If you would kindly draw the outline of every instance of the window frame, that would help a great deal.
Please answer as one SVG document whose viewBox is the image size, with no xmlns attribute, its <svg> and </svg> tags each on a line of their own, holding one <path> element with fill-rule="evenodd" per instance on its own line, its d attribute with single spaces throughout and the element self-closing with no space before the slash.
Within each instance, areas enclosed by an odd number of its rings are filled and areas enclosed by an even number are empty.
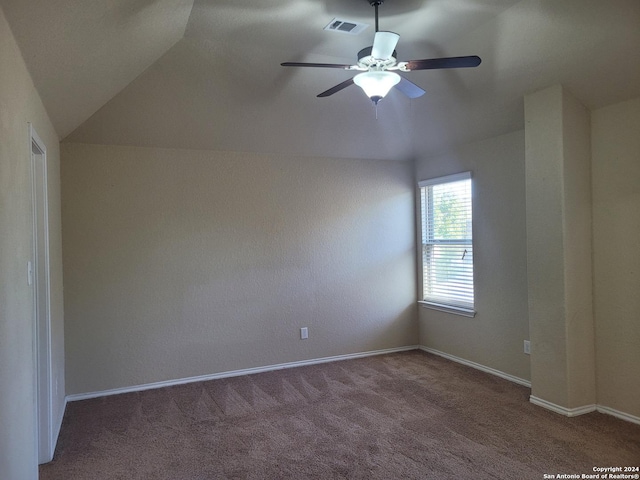
<svg viewBox="0 0 640 480">
<path fill-rule="evenodd" d="M 471 214 L 471 238 L 468 243 L 472 248 L 472 255 L 474 246 L 473 237 L 473 178 L 471 170 L 459 173 L 418 181 L 417 192 L 418 206 L 419 216 L 418 220 L 419 224 L 418 232 L 419 240 L 418 258 L 419 268 L 419 298 L 418 302 L 422 307 L 468 317 L 474 317 L 477 313 L 475 309 L 476 304 L 475 291 L 475 260 L 472 259 L 471 269 L 472 271 L 472 304 L 469 306 L 463 306 L 445 303 L 441 303 L 425 298 L 425 273 L 426 267 L 424 259 L 424 254 L 426 243 L 424 238 L 424 234 L 427 221 L 423 209 L 422 194 L 423 188 L 466 180 L 470 180 L 471 194 L 470 200 Z M 445 242 L 431 243 L 433 245 L 451 243 L 444 241 Z M 466 239 L 460 239 L 465 243 Z M 455 242 L 456 245 L 462 242 Z"/>
</svg>

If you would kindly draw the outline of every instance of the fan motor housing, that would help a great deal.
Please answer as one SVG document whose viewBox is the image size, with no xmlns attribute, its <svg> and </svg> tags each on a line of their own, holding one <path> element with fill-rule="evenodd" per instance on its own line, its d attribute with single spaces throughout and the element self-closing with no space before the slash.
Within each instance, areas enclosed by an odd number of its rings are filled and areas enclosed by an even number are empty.
<svg viewBox="0 0 640 480">
<path fill-rule="evenodd" d="M 371 56 L 373 46 L 369 46 L 364 48 L 358 52 L 358 65 L 366 68 L 375 67 L 387 67 L 396 64 L 397 52 L 394 50 L 392 54 L 388 59 L 384 60 L 376 59 Z"/>
</svg>

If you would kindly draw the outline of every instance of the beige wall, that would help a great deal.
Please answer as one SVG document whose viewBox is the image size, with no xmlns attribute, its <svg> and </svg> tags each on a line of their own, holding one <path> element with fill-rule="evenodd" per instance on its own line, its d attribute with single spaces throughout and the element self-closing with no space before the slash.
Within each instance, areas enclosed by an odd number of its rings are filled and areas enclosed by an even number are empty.
<svg viewBox="0 0 640 480">
<path fill-rule="evenodd" d="M 67 373 L 68 394 L 77 394 L 240 369 L 417 344 L 414 236 L 414 196 L 412 164 L 402 162 L 290 157 L 217 152 L 100 146 L 62 143 L 62 165 Z M 299 328 L 309 327 L 309 340 L 300 340 Z"/>
<path fill-rule="evenodd" d="M 420 344 L 433 349 L 471 361 L 526 380 L 530 378 L 529 357 L 523 353 L 523 341 L 529 338 L 527 302 L 525 204 L 524 181 L 524 132 L 520 131 L 464 146 L 437 157 L 417 161 L 417 181 L 470 170 L 473 175 L 473 213 L 475 300 L 477 314 L 474 319 L 423 308 L 419 308 Z"/>
<path fill-rule="evenodd" d="M 597 110 L 592 113 L 592 150 L 594 277 L 594 306 L 596 325 L 597 385 L 598 404 L 640 417 L 640 248 L 640 98 L 632 100 Z"/>
<path fill-rule="evenodd" d="M 28 122 L 32 123 L 47 147 L 49 200 L 52 334 L 54 383 L 59 385 L 54 400 L 54 423 L 59 424 L 63 412 L 64 392 L 64 369 L 61 239 L 60 217 L 59 141 L 35 89 L 3 13 L 0 8 L 0 434 L 0 478 L 15 480 L 37 478 L 37 461 L 35 435 L 34 384 L 35 373 L 33 344 L 34 332 L 33 290 L 27 284 L 27 262 L 32 259 L 32 213 Z"/>
<path fill-rule="evenodd" d="M 524 100 L 526 129 L 525 138 L 528 285 L 531 346 L 532 402 L 548 402 L 563 409 L 594 408 L 596 403 L 595 381 L 594 325 L 592 309 L 590 116 L 588 110 L 567 90 L 557 85 L 527 95 Z"/>
<path fill-rule="evenodd" d="M 590 112 L 573 94 L 565 89 L 562 100 L 563 118 L 563 148 L 564 154 L 563 187 L 564 215 L 563 222 L 565 279 L 564 284 L 566 305 L 565 310 L 567 338 L 567 362 L 569 378 L 568 405 L 573 408 L 596 404 L 595 362 L 595 340 L 594 336 L 592 259 L 591 164 Z"/>
<path fill-rule="evenodd" d="M 562 195 L 563 166 L 561 162 L 563 150 L 562 133 L 562 88 L 558 86 L 530 94 L 525 98 L 526 138 L 526 173 L 528 264 L 528 296 L 532 350 L 535 358 L 532 362 L 532 392 L 535 396 L 564 407 L 568 404 L 566 356 L 567 333 L 564 321 L 565 303 L 564 278 L 564 259 Z"/>
</svg>

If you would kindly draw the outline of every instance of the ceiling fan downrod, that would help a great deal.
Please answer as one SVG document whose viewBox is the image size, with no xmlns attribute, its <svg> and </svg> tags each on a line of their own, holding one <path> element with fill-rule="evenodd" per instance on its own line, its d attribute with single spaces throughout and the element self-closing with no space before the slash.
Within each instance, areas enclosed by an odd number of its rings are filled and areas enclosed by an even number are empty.
<svg viewBox="0 0 640 480">
<path fill-rule="evenodd" d="M 375 32 L 378 32 L 379 30 L 378 12 L 378 8 L 383 2 L 383 0 L 369 0 L 370 5 L 374 7 L 375 9 Z"/>
</svg>

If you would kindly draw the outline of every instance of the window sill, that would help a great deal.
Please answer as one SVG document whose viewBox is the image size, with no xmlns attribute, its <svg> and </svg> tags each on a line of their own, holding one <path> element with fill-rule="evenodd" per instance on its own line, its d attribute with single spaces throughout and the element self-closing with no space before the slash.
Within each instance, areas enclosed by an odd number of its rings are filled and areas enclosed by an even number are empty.
<svg viewBox="0 0 640 480">
<path fill-rule="evenodd" d="M 439 304 L 425 301 L 418 301 L 418 303 L 421 307 L 435 310 L 443 312 L 471 318 L 476 316 L 476 312 L 475 310 L 452 306 Z"/>
</svg>

